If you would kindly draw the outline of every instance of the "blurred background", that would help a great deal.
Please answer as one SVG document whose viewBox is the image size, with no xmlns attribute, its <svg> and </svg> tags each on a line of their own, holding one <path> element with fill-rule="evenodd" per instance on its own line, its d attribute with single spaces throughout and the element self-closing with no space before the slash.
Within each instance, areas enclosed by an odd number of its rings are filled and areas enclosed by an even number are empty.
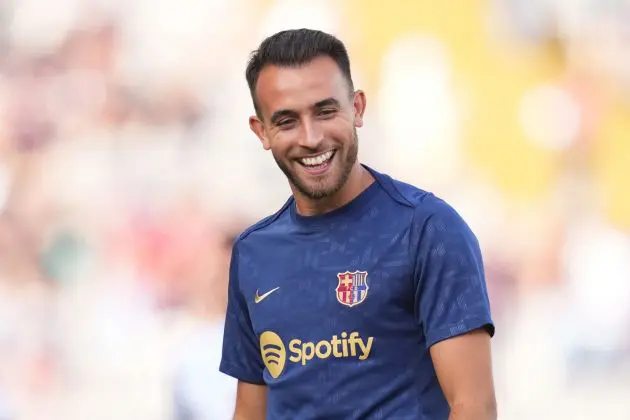
<svg viewBox="0 0 630 420">
<path fill-rule="evenodd" d="M 286 180 L 249 130 L 246 118 L 253 112 L 243 73 L 248 55 L 263 38 L 280 29 L 307 27 L 333 32 L 348 44 L 356 85 L 366 91 L 369 103 L 365 126 L 360 132 L 362 162 L 445 198 L 465 217 L 482 242 L 497 332 L 493 345 L 501 420 L 630 420 L 630 23 L 630 0 L 473 0 L 461 1 L 295 0 L 0 0 L 0 420 L 81 419 L 187 420 L 230 419 L 235 383 L 218 372 L 230 243 L 241 230 L 280 207 L 289 194 Z"/>
</svg>

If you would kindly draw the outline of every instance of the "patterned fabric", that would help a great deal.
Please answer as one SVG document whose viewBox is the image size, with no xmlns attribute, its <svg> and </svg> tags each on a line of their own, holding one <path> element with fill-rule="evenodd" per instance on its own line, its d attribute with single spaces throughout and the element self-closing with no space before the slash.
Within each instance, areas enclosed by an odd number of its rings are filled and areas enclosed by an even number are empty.
<svg viewBox="0 0 630 420">
<path fill-rule="evenodd" d="M 487 328 L 490 335 L 494 334 L 479 247 L 476 238 L 462 219 L 448 204 L 432 195 L 366 167 L 377 180 L 349 204 L 322 216 L 306 217 L 297 214 L 292 198 L 278 212 L 245 231 L 235 243 L 231 267 L 229 293 L 221 371 L 240 380 L 268 386 L 268 419 L 447 419 L 449 408 L 436 378 L 429 352 L 430 346 L 442 340 L 479 328 Z"/>
</svg>

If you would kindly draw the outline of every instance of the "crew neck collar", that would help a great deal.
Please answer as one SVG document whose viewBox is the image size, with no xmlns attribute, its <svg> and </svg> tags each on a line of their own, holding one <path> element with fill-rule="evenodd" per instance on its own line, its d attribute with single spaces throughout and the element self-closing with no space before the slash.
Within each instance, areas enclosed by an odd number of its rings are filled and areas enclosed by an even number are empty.
<svg viewBox="0 0 630 420">
<path fill-rule="evenodd" d="M 340 217 L 348 217 L 361 211 L 374 197 L 381 187 L 380 184 L 380 174 L 362 163 L 362 167 L 369 171 L 375 180 L 358 195 L 350 201 L 342 206 L 325 213 L 311 216 L 306 216 L 302 215 L 297 211 L 295 199 L 292 198 L 289 208 L 293 221 L 302 226 L 307 227 L 322 226 L 333 222 Z"/>
</svg>

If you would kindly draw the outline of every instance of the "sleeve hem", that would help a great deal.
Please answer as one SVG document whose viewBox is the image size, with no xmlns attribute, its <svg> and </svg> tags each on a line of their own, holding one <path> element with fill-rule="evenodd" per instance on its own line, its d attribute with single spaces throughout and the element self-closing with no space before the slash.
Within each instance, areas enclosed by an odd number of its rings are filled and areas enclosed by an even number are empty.
<svg viewBox="0 0 630 420">
<path fill-rule="evenodd" d="M 446 327 L 440 329 L 428 335 L 427 336 L 427 349 L 442 341 L 462 335 L 478 329 L 483 329 L 488 333 L 490 337 L 493 337 L 495 333 L 495 328 L 494 324 L 490 318 L 485 317 L 483 318 L 478 318 L 466 319 Z"/>
<path fill-rule="evenodd" d="M 250 372 L 237 368 L 231 364 L 222 362 L 219 367 L 219 371 L 240 381 L 258 385 L 266 385 L 266 384 L 261 375 Z"/>
</svg>

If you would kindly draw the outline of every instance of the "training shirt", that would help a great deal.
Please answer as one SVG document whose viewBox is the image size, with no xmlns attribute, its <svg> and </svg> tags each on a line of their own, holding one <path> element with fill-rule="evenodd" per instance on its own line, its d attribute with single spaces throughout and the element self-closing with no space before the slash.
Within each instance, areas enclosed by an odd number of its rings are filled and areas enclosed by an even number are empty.
<svg viewBox="0 0 630 420">
<path fill-rule="evenodd" d="M 276 213 L 244 231 L 234 243 L 230 272 L 228 304 L 220 370 L 242 381 L 268 386 L 267 418 L 299 420 L 406 419 L 447 420 L 449 407 L 436 376 L 428 349 L 437 342 L 483 327 L 492 336 L 494 332 L 478 241 L 465 222 L 452 207 L 434 195 L 399 181 L 366 166 L 376 181 L 348 204 L 326 214 L 306 217 L 299 214 L 292 198 Z"/>
</svg>

